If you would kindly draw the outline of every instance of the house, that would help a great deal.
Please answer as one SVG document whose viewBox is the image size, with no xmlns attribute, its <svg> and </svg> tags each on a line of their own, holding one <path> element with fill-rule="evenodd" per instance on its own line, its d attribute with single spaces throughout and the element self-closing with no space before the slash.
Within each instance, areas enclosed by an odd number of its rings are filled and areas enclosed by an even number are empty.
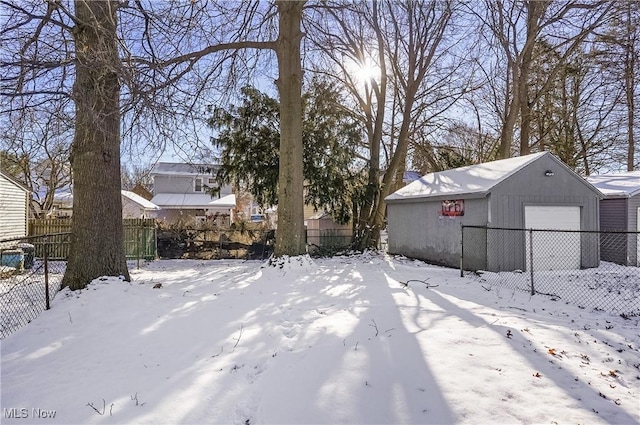
<svg viewBox="0 0 640 425">
<path fill-rule="evenodd" d="M 623 173 L 596 175 L 585 178 L 605 195 L 600 202 L 600 230 L 611 232 L 617 231 L 626 232 L 640 232 L 640 171 L 632 171 Z M 640 266 L 640 246 L 639 242 L 640 234 L 601 234 L 601 259 L 623 265 L 634 266 Z"/>
<path fill-rule="evenodd" d="M 50 218 L 68 218 L 72 217 L 73 209 L 73 196 L 70 185 L 69 187 L 62 191 L 55 193 L 51 209 L 46 217 Z"/>
<path fill-rule="evenodd" d="M 309 246 L 309 251 L 313 253 L 320 251 L 324 248 L 327 249 L 343 249 L 350 246 L 352 241 L 353 231 L 351 224 L 340 224 L 335 221 L 330 213 L 326 212 L 318 212 L 306 220 L 307 232 L 307 243 Z"/>
<path fill-rule="evenodd" d="M 123 218 L 154 218 L 160 209 L 157 205 L 130 191 L 121 190 L 122 210 Z M 70 218 L 73 214 L 73 194 L 69 191 L 65 191 L 55 195 L 52 210 L 50 216 L 57 218 Z"/>
<path fill-rule="evenodd" d="M 28 233 L 28 215 L 31 192 L 30 190 L 10 175 L 0 171 L 0 239 L 17 238 L 26 236 Z"/>
<path fill-rule="evenodd" d="M 529 155 L 458 168 L 426 175 L 386 197 L 388 220 L 388 252 L 453 267 L 460 266 L 462 232 L 461 225 L 486 226 L 494 228 L 517 229 L 597 230 L 599 225 L 598 208 L 601 193 L 550 153 L 542 152 Z M 511 231 L 497 232 L 466 228 L 473 234 L 473 249 L 465 250 L 464 268 L 498 271 L 526 270 L 532 255 L 537 270 L 543 265 L 550 269 L 595 267 L 599 265 L 599 245 L 597 239 L 584 234 L 565 234 L 561 236 L 538 232 L 530 243 L 526 231 Z"/>
<path fill-rule="evenodd" d="M 157 213 L 157 218 L 170 222 L 175 222 L 181 220 L 195 220 L 195 222 L 203 222 L 210 218 L 221 216 L 227 216 L 229 222 L 233 222 L 233 216 L 236 205 L 236 198 L 229 185 L 219 187 L 215 177 L 218 167 L 207 164 L 194 164 L 161 162 L 155 165 L 150 174 L 153 180 L 154 194 L 151 202 L 161 208 Z M 215 196 L 210 195 L 210 189 L 219 189 L 219 194 Z"/>
<path fill-rule="evenodd" d="M 123 218 L 155 218 L 157 213 L 160 209 L 160 207 L 139 195 L 131 191 L 122 190 L 122 212 Z"/>
</svg>

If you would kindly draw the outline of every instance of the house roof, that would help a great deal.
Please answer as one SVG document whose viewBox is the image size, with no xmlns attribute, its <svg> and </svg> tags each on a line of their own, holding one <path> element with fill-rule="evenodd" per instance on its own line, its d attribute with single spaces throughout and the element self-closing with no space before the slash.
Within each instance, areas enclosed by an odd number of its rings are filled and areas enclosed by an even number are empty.
<svg viewBox="0 0 640 425">
<path fill-rule="evenodd" d="M 133 202 L 139 205 L 142 209 L 149 210 L 159 210 L 160 208 L 159 206 L 134 193 L 130 191 L 122 190 L 121 192 L 123 196 L 127 198 Z"/>
<path fill-rule="evenodd" d="M 552 155 L 546 151 L 528 155 L 467 166 L 428 174 L 402 188 L 384 199 L 388 201 L 394 200 L 440 196 L 467 195 L 472 194 L 486 194 L 495 186 L 529 164 L 545 155 Z"/>
<path fill-rule="evenodd" d="M 198 209 L 221 208 L 236 208 L 236 199 L 235 194 L 226 195 L 219 199 L 214 199 L 207 193 L 200 194 L 188 193 L 162 193 L 154 196 L 151 201 L 163 209 Z"/>
<path fill-rule="evenodd" d="M 146 210 L 158 210 L 161 208 L 159 206 L 153 203 L 130 191 L 121 190 L 121 195 L 134 202 L 142 208 Z M 70 192 L 57 192 L 54 197 L 54 201 L 57 203 L 65 206 L 71 208 L 73 203 L 73 194 Z"/>
<path fill-rule="evenodd" d="M 205 164 L 173 163 L 171 162 L 160 162 L 155 165 L 151 171 L 150 175 L 213 175 L 218 171 L 219 165 Z"/>
<path fill-rule="evenodd" d="M 22 190 L 28 193 L 32 192 L 30 188 L 29 188 L 12 176 L 8 174 L 3 172 L 0 169 L 0 176 L 1 176 Z"/>
<path fill-rule="evenodd" d="M 444 196 L 448 197 L 474 195 L 478 197 L 486 196 L 493 188 L 519 171 L 540 158 L 547 156 L 571 173 L 580 181 L 601 197 L 602 195 L 594 186 L 576 174 L 560 160 L 548 152 L 544 151 L 532 154 L 457 168 L 435 173 L 430 173 L 411 183 L 385 198 L 388 201 Z"/>
<path fill-rule="evenodd" d="M 610 198 L 631 197 L 640 194 L 640 171 L 632 171 L 628 172 L 588 176 L 586 180 L 601 191 L 605 196 Z"/>
</svg>

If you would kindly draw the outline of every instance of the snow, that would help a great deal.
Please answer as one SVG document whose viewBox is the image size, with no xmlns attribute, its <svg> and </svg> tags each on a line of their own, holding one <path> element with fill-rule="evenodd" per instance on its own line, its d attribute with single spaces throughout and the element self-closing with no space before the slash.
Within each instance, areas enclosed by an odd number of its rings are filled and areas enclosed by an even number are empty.
<svg viewBox="0 0 640 425">
<path fill-rule="evenodd" d="M 210 194 L 206 193 L 159 193 L 152 198 L 151 202 L 165 209 L 184 207 L 205 209 L 210 208 L 235 208 L 236 204 L 236 199 L 235 194 L 230 194 L 215 200 Z"/>
<path fill-rule="evenodd" d="M 630 172 L 598 175 L 594 175 L 586 177 L 586 180 L 601 191 L 606 197 L 631 197 L 640 194 L 640 171 L 632 171 Z"/>
<path fill-rule="evenodd" d="M 633 424 L 640 423 L 640 316 L 627 317 L 570 304 L 548 297 L 481 283 L 476 275 L 460 277 L 459 271 L 376 253 L 312 260 L 307 257 L 284 258 L 269 268 L 259 261 L 161 260 L 131 271 L 131 283 L 110 276 L 96 280 L 83 292 L 61 291 L 52 302 L 54 307 L 1 342 L 2 423 L 93 424 L 277 424 L 402 423 L 465 424 L 532 423 Z"/>
<path fill-rule="evenodd" d="M 527 165 L 545 155 L 551 155 L 547 152 L 538 153 L 467 166 L 439 172 L 428 174 L 402 188 L 384 199 L 388 200 L 416 198 L 443 195 L 461 195 L 477 193 L 483 194 Z"/>
<path fill-rule="evenodd" d="M 125 197 L 134 202 L 144 209 L 153 210 L 159 210 L 160 208 L 155 204 L 151 202 L 137 194 L 131 191 L 121 190 L 121 194 Z"/>
</svg>

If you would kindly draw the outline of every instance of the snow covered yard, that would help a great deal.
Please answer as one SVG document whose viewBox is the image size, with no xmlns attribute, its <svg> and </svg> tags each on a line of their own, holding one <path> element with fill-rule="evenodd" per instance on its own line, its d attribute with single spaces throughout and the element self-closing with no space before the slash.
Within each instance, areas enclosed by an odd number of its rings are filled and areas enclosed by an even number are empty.
<svg viewBox="0 0 640 425">
<path fill-rule="evenodd" d="M 259 423 L 466 423 L 470 424 L 523 423 L 640 424 L 640 317 L 624 317 L 493 286 L 487 290 L 472 278 L 459 278 L 459 271 L 376 254 L 358 256 L 286 263 L 282 268 L 263 268 L 259 261 L 216 261 L 170 260 L 151 262 L 141 270 L 132 270 L 132 283 L 113 278 L 97 280 L 81 293 L 61 292 L 54 300 L 52 309 L 1 342 L 2 423 L 118 424 Z"/>
</svg>

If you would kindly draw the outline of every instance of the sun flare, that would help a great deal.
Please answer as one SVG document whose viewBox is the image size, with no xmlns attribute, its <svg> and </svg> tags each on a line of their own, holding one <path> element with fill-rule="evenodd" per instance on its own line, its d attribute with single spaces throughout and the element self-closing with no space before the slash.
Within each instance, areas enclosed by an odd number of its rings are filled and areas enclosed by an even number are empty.
<svg viewBox="0 0 640 425">
<path fill-rule="evenodd" d="M 362 84 L 366 84 L 378 79 L 380 74 L 380 67 L 369 58 L 367 58 L 362 61 L 349 60 L 345 65 L 345 67 L 350 76 Z"/>
</svg>

